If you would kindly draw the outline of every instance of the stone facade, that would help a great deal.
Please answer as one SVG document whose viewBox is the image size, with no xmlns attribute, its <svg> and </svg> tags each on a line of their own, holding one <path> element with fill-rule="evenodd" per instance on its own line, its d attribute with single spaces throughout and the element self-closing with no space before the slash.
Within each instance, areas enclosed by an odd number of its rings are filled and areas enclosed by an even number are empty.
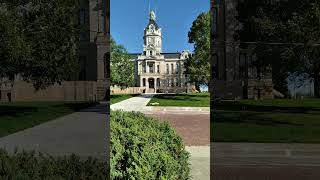
<svg viewBox="0 0 320 180">
<path fill-rule="evenodd" d="M 238 1 L 234 0 L 216 1 L 211 1 L 211 27 L 211 39 L 212 78 L 211 86 L 213 87 L 212 92 L 214 96 L 229 99 L 252 99 L 273 98 L 273 87 L 271 71 L 270 67 L 259 67 L 255 66 L 256 57 L 252 50 L 255 46 L 249 46 L 243 50 L 240 46 L 240 42 L 235 39 L 236 32 L 240 27 L 240 23 L 236 20 L 237 10 L 236 10 Z"/>
<path fill-rule="evenodd" d="M 136 86 L 140 88 L 141 93 L 174 93 L 185 92 L 189 90 L 191 86 L 188 82 L 188 78 L 185 72 L 184 62 L 188 57 L 192 55 L 189 51 L 186 51 L 174 53 L 162 53 L 162 35 L 161 28 L 157 25 L 154 11 L 151 11 L 148 25 L 144 30 L 144 34 L 143 41 L 144 39 L 143 51 L 142 53 L 134 54 L 130 54 L 131 58 L 135 63 L 135 76 Z"/>
<path fill-rule="evenodd" d="M 80 0 L 79 14 L 79 24 L 82 26 L 87 26 L 88 30 L 80 32 L 79 41 L 79 62 L 80 68 L 77 73 L 72 77 L 71 81 L 66 81 L 59 85 L 53 85 L 44 90 L 39 91 L 35 91 L 32 85 L 22 81 L 22 80 L 18 75 L 14 82 L 13 86 L 9 85 L 2 85 L 0 88 L 0 101 L 6 102 L 10 100 L 15 101 L 90 101 L 95 100 L 99 101 L 105 99 L 108 92 L 109 82 L 108 70 L 109 70 L 108 58 L 110 58 L 109 38 L 110 36 L 109 20 L 110 16 L 110 0 Z M 10 94 L 11 98 L 8 98 Z"/>
</svg>

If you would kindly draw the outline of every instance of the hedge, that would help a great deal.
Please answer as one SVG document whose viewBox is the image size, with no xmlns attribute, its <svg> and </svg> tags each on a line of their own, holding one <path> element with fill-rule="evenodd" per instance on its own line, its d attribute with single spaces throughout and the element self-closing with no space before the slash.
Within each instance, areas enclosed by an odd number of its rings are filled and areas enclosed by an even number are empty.
<svg viewBox="0 0 320 180">
<path fill-rule="evenodd" d="M 168 123 L 162 123 L 155 119 L 144 116 L 142 113 L 132 112 L 112 111 L 110 116 L 111 128 L 111 157 L 110 164 L 111 174 L 111 179 L 146 179 L 150 180 L 155 179 L 178 180 L 176 179 L 183 180 L 190 179 L 190 169 L 188 160 L 189 155 L 185 148 L 181 138 L 177 135 L 174 129 L 170 127 Z"/>
<path fill-rule="evenodd" d="M 33 152 L 18 152 L 9 155 L 4 149 L 0 149 L 0 179 L 11 180 L 22 180 L 26 179 L 39 180 L 66 180 L 64 179 L 73 180 L 102 180 L 109 179 L 109 172 L 107 163 L 94 159 L 90 158 L 84 161 L 80 160 L 80 157 L 74 155 L 57 158 L 54 158 L 50 156 L 45 156 L 41 154 L 37 155 Z"/>
</svg>

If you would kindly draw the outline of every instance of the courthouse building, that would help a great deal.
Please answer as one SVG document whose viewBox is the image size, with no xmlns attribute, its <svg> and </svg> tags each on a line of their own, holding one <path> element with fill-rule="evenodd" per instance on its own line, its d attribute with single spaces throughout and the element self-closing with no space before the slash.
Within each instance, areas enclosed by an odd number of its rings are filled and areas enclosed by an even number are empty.
<svg viewBox="0 0 320 180">
<path fill-rule="evenodd" d="M 156 16 L 154 11 L 150 12 L 149 22 L 147 26 L 144 30 L 143 45 L 143 53 L 138 53 L 130 54 L 131 58 L 135 63 L 135 80 L 136 86 L 140 88 L 140 93 L 172 93 L 185 92 L 190 90 L 191 86 L 188 82 L 188 77 L 185 72 L 184 62 L 188 57 L 192 55 L 189 51 L 178 52 L 174 53 L 168 53 L 162 52 L 162 33 L 161 29 L 156 22 Z"/>
<path fill-rule="evenodd" d="M 271 69 L 270 67 L 259 67 L 255 65 L 256 57 L 254 53 L 253 54 L 254 45 L 249 45 L 245 48 L 241 48 L 239 41 L 235 40 L 235 36 L 240 27 L 240 23 L 236 19 L 237 13 L 237 3 L 240 1 L 234 0 L 215 1 L 211 0 L 211 27 L 211 47 L 212 69 L 212 74 L 213 80 L 211 83 L 212 92 L 214 96 L 229 99 L 237 98 L 242 99 L 250 99 L 273 98 L 274 94 Z"/>
</svg>

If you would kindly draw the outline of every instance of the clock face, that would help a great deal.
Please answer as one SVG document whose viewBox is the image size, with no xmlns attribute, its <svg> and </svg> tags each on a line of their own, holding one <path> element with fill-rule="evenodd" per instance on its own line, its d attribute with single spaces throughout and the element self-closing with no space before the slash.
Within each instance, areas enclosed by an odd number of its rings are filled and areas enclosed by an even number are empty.
<svg viewBox="0 0 320 180">
<path fill-rule="evenodd" d="M 152 23 L 149 28 L 150 28 L 150 32 L 153 33 L 154 33 L 155 29 L 154 25 Z"/>
</svg>

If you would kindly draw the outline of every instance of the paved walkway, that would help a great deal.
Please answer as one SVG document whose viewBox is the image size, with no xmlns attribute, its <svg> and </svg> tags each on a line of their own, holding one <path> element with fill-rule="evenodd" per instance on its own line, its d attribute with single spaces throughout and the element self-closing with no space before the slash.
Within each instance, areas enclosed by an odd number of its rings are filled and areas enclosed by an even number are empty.
<svg viewBox="0 0 320 180">
<path fill-rule="evenodd" d="M 280 180 L 284 180 L 288 179 L 293 180 L 303 179 L 312 180 L 316 180 L 320 179 L 320 144 L 306 144 L 264 143 L 213 143 L 211 146 L 211 175 L 216 180 L 222 179 L 225 180 L 233 179 L 246 180 L 265 179 Z"/>
<path fill-rule="evenodd" d="M 150 101 L 153 96 L 152 94 L 146 94 L 130 98 L 125 100 L 111 105 L 110 108 L 110 109 L 115 110 L 132 111 L 137 111 L 142 112 L 151 111 L 151 107 L 148 107 L 147 105 L 149 101 Z"/>
<path fill-rule="evenodd" d="M 13 152 L 16 146 L 19 150 L 25 149 L 26 150 L 34 150 L 38 152 L 47 153 L 54 156 L 62 156 L 72 154 L 74 153 L 84 158 L 91 156 L 101 159 L 107 159 L 108 152 L 107 145 L 107 141 L 109 133 L 107 133 L 107 127 L 110 123 L 107 123 L 107 111 L 106 104 L 100 104 L 98 106 L 74 113 L 40 125 L 35 127 L 18 132 L 2 138 L 0 138 L 0 148 L 6 148 L 9 152 Z"/>
</svg>

